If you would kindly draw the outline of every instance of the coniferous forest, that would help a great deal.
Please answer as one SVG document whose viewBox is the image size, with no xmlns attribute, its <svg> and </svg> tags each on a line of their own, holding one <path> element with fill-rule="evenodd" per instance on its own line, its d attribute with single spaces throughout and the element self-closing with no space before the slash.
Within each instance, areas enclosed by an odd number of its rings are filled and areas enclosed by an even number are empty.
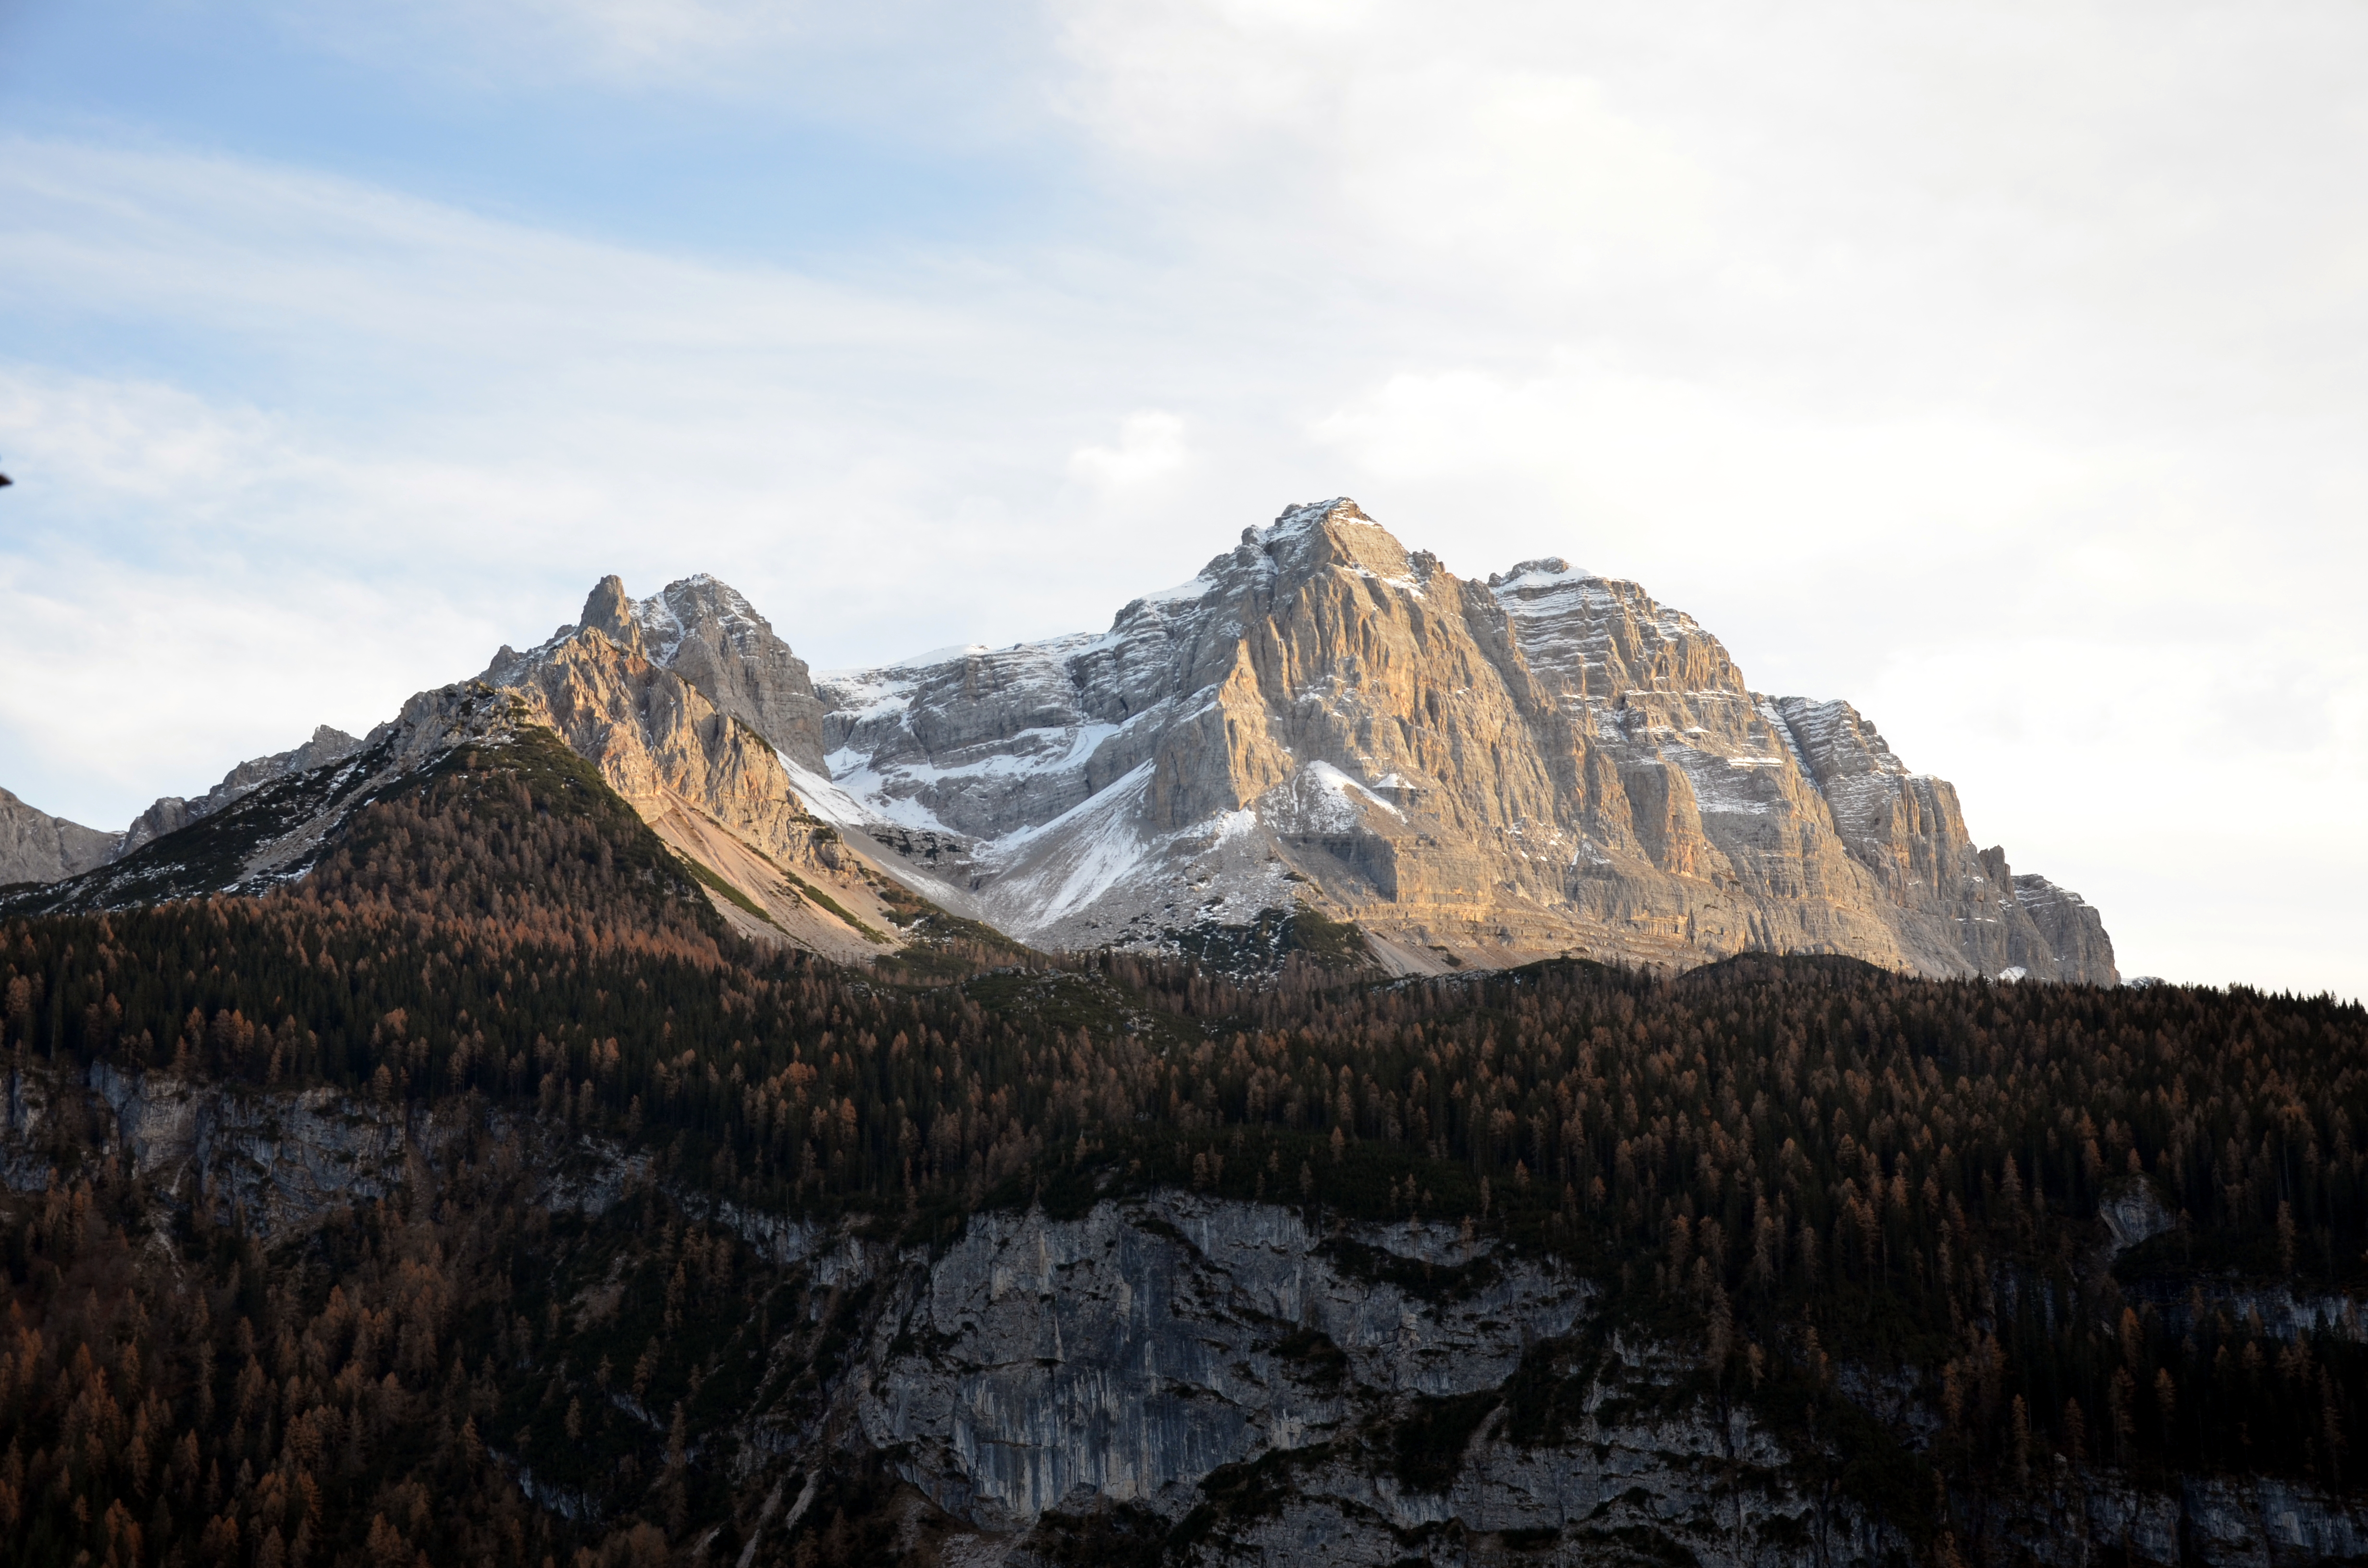
<svg viewBox="0 0 2368 1568">
<path fill-rule="evenodd" d="M 751 1237 L 803 1222 L 930 1249 L 987 1210 L 1077 1214 L 1108 1195 L 1177 1187 L 1299 1210 L 1357 1254 L 1339 1222 L 1423 1218 L 1571 1266 L 1600 1289 L 1609 1324 L 1686 1347 L 1687 1396 L 1748 1411 L 1821 1478 L 1940 1562 L 1970 1553 L 1986 1510 L 2068 1475 L 2280 1474 L 2342 1494 L 2368 1480 L 2368 1355 L 2352 1298 L 2368 1285 L 2368 1019 L 2357 1005 L 2234 990 L 2083 987 L 1913 980 L 1839 958 L 1750 956 L 1674 977 L 1567 961 L 1507 972 L 1391 982 L 1304 953 L 1257 984 L 1182 960 L 1030 954 L 913 903 L 914 956 L 856 971 L 731 937 L 692 876 L 572 754 L 532 737 L 497 753 L 462 754 L 360 812 L 307 876 L 267 895 L 0 923 L 11 1161 L 0 1216 L 8 1291 L 0 1337 L 0 1562 L 321 1567 L 736 1561 L 747 1519 L 727 1418 L 757 1401 L 820 1412 L 874 1304 L 784 1270 Z M 429 1126 L 399 1184 L 292 1229 L 266 1226 L 239 1192 L 167 1187 L 108 1131 L 107 1106 L 140 1085 L 362 1128 Z M 1433 1449 L 1501 1406 L 1515 1439 L 1546 1441 L 1570 1426 L 1596 1338 L 1541 1341 L 1505 1386 L 1415 1437 L 1374 1429 L 1357 1438 L 1414 1482 Z M 791 1545 L 796 1562 L 873 1562 L 889 1551 L 873 1522 L 893 1475 L 834 1473 Z M 598 1219 L 534 1201 L 556 1161 L 592 1146 L 620 1150 L 631 1178 Z M 1903 1420 L 1869 1389 L 1895 1390 L 1928 1417 Z"/>
</svg>

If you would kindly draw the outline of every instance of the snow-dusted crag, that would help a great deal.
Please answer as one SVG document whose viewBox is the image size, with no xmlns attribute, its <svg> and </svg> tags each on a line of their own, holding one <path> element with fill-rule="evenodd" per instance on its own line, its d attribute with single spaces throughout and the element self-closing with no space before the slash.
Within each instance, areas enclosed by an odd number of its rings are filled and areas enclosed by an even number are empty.
<svg viewBox="0 0 2368 1568">
<path fill-rule="evenodd" d="M 158 799 L 128 827 L 112 858 L 129 854 L 154 839 L 211 815 L 266 784 L 346 759 L 362 747 L 361 740 L 323 724 L 305 744 L 289 750 L 241 763 L 204 795 L 192 799 L 170 796 Z"/>
<path fill-rule="evenodd" d="M 541 648 L 523 655 L 505 645 L 485 675 L 494 684 L 508 684 L 541 656 L 586 630 L 598 631 L 619 648 L 672 673 L 701 693 L 716 709 L 752 727 L 789 761 L 810 773 L 822 773 L 823 712 L 805 665 L 737 591 L 704 573 L 669 585 L 658 594 L 638 601 L 630 598 L 620 579 L 611 574 L 594 587 L 578 624 L 561 627 Z"/>
<path fill-rule="evenodd" d="M 687 579 L 636 603 L 612 575 L 594 586 L 580 619 L 524 653 L 503 646 L 478 683 L 515 697 L 529 722 L 544 723 L 590 763 L 665 842 L 729 887 L 715 905 L 724 919 L 755 939 L 789 941 L 843 961 L 862 961 L 900 945 L 878 869 L 806 801 L 808 791 L 837 796 L 819 771 L 820 710 L 803 665 L 733 589 L 708 576 Z"/>
<path fill-rule="evenodd" d="M 179 827 L 63 881 L 9 889 L 3 906 L 13 913 L 34 914 L 113 910 L 217 892 L 256 894 L 290 882 L 308 873 L 357 811 L 404 783 L 458 746 L 501 746 L 514 740 L 526 710 L 520 702 L 479 682 L 416 694 L 398 714 L 357 744 L 334 746 L 332 759 L 300 770 L 279 770 Z"/>
<path fill-rule="evenodd" d="M 613 576 L 596 586 L 582 619 L 523 654 L 505 646 L 481 677 L 421 692 L 361 741 L 323 727 L 305 746 L 244 765 L 203 799 L 159 801 L 125 835 L 98 835 L 21 806 L 0 822 L 40 886 L 12 891 L 6 907 L 25 912 L 109 909 L 216 892 L 256 892 L 305 874 L 354 813 L 464 745 L 474 750 L 509 745 L 524 730 L 548 730 L 590 764 L 667 845 L 696 864 L 721 917 L 755 939 L 792 943 L 845 961 L 864 961 L 902 943 L 881 893 L 894 884 L 802 801 L 798 780 L 829 792 L 828 781 L 790 759 L 802 755 L 819 767 L 820 712 L 803 665 L 732 590 L 710 578 L 690 579 L 635 605 Z M 662 660 L 700 675 L 699 685 Z"/>
<path fill-rule="evenodd" d="M 1481 583 L 1456 578 L 1343 499 L 1290 509 L 1178 587 L 1129 603 L 1106 631 L 1002 649 L 956 648 L 878 669 L 820 676 L 830 769 L 879 838 L 974 894 L 982 913 L 1012 934 L 1050 948 L 1156 943 L 1304 906 L 1358 922 L 1383 962 L 1403 969 L 1508 963 L 1567 953 L 1686 966 L 1748 950 L 1840 952 L 1916 972 L 2115 982 L 2112 947 L 2093 909 L 2040 877 L 2012 875 L 2000 850 L 1976 851 L 1948 782 L 1911 772 L 1850 705 L 1755 693 L 1717 639 L 1634 585 L 1538 560 Z"/>
</svg>

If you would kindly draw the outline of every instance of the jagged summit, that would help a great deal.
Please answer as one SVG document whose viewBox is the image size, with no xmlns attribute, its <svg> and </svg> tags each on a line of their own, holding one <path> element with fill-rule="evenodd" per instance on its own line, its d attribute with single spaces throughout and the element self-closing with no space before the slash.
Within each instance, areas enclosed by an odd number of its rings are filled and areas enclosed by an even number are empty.
<svg viewBox="0 0 2368 1568">
<path fill-rule="evenodd" d="M 1492 590 L 1522 579 L 1588 578 L 1595 574 L 1574 567 L 1562 557 L 1546 557 L 1518 563 L 1508 572 L 1501 574 L 1491 574 L 1486 581 Z"/>
<path fill-rule="evenodd" d="M 617 575 L 605 576 L 592 588 L 577 623 L 560 627 L 544 642 L 522 654 L 505 644 L 481 677 L 497 685 L 512 684 L 584 631 L 597 631 L 623 652 L 680 675 L 723 711 L 749 724 L 791 761 L 812 772 L 822 772 L 822 719 L 807 667 L 739 592 L 712 574 L 700 574 L 676 581 L 647 599 L 632 600 Z"/>
</svg>

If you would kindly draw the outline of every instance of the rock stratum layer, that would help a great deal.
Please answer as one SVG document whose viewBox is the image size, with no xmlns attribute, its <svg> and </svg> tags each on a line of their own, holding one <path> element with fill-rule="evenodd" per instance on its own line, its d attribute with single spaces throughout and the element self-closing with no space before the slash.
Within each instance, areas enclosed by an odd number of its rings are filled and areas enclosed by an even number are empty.
<svg viewBox="0 0 2368 1568">
<path fill-rule="evenodd" d="M 1907 971 L 2116 983 L 2110 938 L 2085 902 L 1973 845 L 1952 786 L 1910 770 L 1850 705 L 1755 693 L 1715 637 L 1633 585 L 1537 560 L 1483 583 L 1456 578 L 1343 499 L 1289 510 L 1180 586 L 1128 604 L 1108 631 L 993 651 L 981 647 L 821 678 L 833 775 L 897 848 L 916 842 L 1007 931 L 1049 948 L 1151 944 L 1302 904 L 1360 924 L 1383 961 L 1403 969 L 1509 964 L 1564 953 L 1687 967 L 1748 950 L 1845 953 Z"/>
</svg>

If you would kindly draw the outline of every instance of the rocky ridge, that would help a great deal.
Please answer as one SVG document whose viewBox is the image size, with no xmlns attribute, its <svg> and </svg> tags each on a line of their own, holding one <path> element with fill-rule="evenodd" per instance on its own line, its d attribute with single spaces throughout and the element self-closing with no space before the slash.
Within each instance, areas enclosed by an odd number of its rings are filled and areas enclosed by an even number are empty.
<svg viewBox="0 0 2368 1568">
<path fill-rule="evenodd" d="M 545 723 L 590 763 L 666 843 L 706 869 L 728 890 L 713 900 L 727 922 L 759 940 L 784 940 L 844 961 L 860 962 L 902 946 L 885 878 L 872 857 L 848 844 L 837 825 L 810 811 L 798 785 L 818 782 L 793 759 L 818 758 L 819 711 L 803 665 L 734 591 L 709 577 L 686 580 L 636 605 L 614 575 L 595 585 L 581 619 L 525 654 L 504 646 L 479 682 L 517 697 L 532 721 Z"/>
<path fill-rule="evenodd" d="M 734 617 L 738 596 L 708 579 L 682 585 L 636 608 L 612 577 L 595 590 L 583 619 L 524 655 L 505 647 L 484 677 L 416 694 L 397 715 L 359 741 L 324 727 L 306 746 L 245 765 L 203 800 L 161 801 L 92 866 L 15 892 L 7 906 L 26 913 L 115 908 L 213 892 L 255 892 L 301 877 L 316 862 L 354 812 L 455 752 L 508 745 L 526 729 L 547 729 L 592 766 L 667 845 L 697 866 L 710 900 L 729 925 L 759 941 L 786 942 L 854 963 L 902 947 L 893 882 L 802 804 L 775 741 L 647 655 L 661 651 L 705 669 L 719 647 L 744 646 L 748 667 L 722 688 L 796 745 L 803 667 L 752 617 Z M 39 846 L 45 833 L 78 843 L 40 819 L 19 832 Z M 670 601 L 682 618 L 663 618 Z"/>
<path fill-rule="evenodd" d="M 238 764 L 204 795 L 191 799 L 176 796 L 160 797 L 120 833 L 105 833 L 37 810 L 6 790 L 0 790 L 0 885 L 21 882 L 50 883 L 78 877 L 133 853 L 157 838 L 210 817 L 266 785 L 295 774 L 310 771 L 349 757 L 364 743 L 324 724 L 302 746 Z"/>
<path fill-rule="evenodd" d="M 1715 637 L 1637 587 L 1543 559 L 1471 583 L 1400 543 L 1346 498 L 1287 510 L 1180 586 L 1129 603 L 1106 631 L 996 650 L 973 647 L 819 678 L 832 774 L 882 843 L 923 845 L 939 873 L 968 886 L 986 918 L 1042 947 L 1159 946 L 1197 926 L 1235 925 L 1303 904 L 1360 925 L 1384 964 L 1414 971 L 1573 954 L 1685 967 L 1747 950 L 1843 952 L 1911 972 L 2115 983 L 2111 944 L 2093 908 L 2040 877 L 2012 874 L 2001 850 L 1975 850 L 1952 785 L 1909 769 L 1850 704 L 1756 693 Z"/>
<path fill-rule="evenodd" d="M 359 739 L 323 724 L 305 744 L 292 749 L 240 764 L 204 795 L 192 800 L 171 796 L 161 798 L 136 818 L 123 835 L 114 856 L 126 856 L 156 838 L 208 817 L 267 783 L 344 760 L 363 746 Z"/>
<path fill-rule="evenodd" d="M 797 767 L 822 774 L 823 711 L 805 665 L 735 589 L 703 573 L 671 584 L 658 594 L 638 601 L 629 598 L 620 578 L 610 574 L 595 586 L 576 624 L 559 628 L 542 647 L 524 655 L 505 645 L 484 676 L 495 685 L 509 685 L 552 651 L 587 630 L 598 631 L 620 649 L 677 675 L 716 708 L 753 728 Z"/>
</svg>

